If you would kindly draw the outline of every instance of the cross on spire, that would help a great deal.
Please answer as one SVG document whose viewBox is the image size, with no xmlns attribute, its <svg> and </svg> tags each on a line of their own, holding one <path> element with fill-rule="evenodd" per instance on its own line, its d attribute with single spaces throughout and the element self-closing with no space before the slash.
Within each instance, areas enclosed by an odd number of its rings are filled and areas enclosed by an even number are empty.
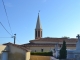
<svg viewBox="0 0 80 60">
<path fill-rule="evenodd" d="M 39 11 L 40 13 L 40 10 Z"/>
<path fill-rule="evenodd" d="M 39 15 L 40 11 L 40 9 L 38 13 Z"/>
<path fill-rule="evenodd" d="M 42 29 L 40 22 L 40 19 L 39 14 L 40 10 L 39 9 L 38 15 L 36 27 L 36 29 Z"/>
</svg>

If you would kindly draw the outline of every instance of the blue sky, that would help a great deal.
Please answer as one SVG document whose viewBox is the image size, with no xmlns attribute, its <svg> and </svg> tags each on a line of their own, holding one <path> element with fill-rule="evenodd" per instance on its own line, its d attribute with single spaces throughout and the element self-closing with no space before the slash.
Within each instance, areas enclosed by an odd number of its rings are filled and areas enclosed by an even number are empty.
<svg viewBox="0 0 80 60">
<path fill-rule="evenodd" d="M 7 1 L 5 0 L 4 1 L 6 8 L 9 19 L 9 20 L 13 34 L 17 33 L 15 34 L 17 34 L 16 38 L 16 42 L 17 44 L 21 44 L 28 43 L 30 39 L 31 40 L 35 38 L 34 33 L 35 33 L 34 31 L 36 30 L 34 30 L 36 26 L 36 24 L 38 12 L 40 9 L 40 17 L 41 23 L 43 30 L 43 37 L 58 37 L 67 36 L 73 38 L 75 38 L 78 33 L 79 35 L 80 31 L 80 0 L 7 0 Z M 0 0 L 0 22 L 2 22 L 2 23 L 9 32 L 11 33 L 8 23 L 8 22 L 3 6 L 2 1 Z M 0 37 L 11 37 L 3 28 L 0 24 Z M 8 42 L 12 42 L 13 44 L 13 38 L 0 38 L 0 44 L 6 43 Z"/>
</svg>

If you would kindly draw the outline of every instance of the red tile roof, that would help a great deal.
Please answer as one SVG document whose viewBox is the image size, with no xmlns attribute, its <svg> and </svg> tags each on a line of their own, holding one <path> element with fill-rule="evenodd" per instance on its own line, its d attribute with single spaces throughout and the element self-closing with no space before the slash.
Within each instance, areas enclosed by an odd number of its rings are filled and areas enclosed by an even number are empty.
<svg viewBox="0 0 80 60">
<path fill-rule="evenodd" d="M 32 42 L 37 41 L 41 41 L 52 42 L 63 42 L 64 39 L 66 42 L 77 42 L 77 39 L 75 38 L 51 38 L 47 37 L 49 38 L 43 38 L 32 40 L 29 41 Z"/>
<path fill-rule="evenodd" d="M 26 47 L 29 46 L 27 47 L 36 46 L 46 46 L 44 47 L 49 46 L 55 46 L 55 44 L 36 44 L 30 43 L 32 44 L 23 44 L 22 46 Z"/>
<path fill-rule="evenodd" d="M 11 45 L 24 50 L 28 52 L 29 50 L 30 52 L 30 50 L 26 48 L 19 45 L 15 44 L 8 42 L 10 43 L 6 43 L 2 45 Z"/>
<path fill-rule="evenodd" d="M 39 47 L 43 46 L 47 47 L 45 46 L 55 46 L 55 43 L 51 44 L 49 43 L 44 43 L 46 42 L 63 42 L 64 39 L 66 42 L 74 43 L 72 42 L 76 43 L 77 41 L 77 39 L 75 38 L 52 38 L 48 37 L 46 38 L 42 38 L 34 40 L 30 40 L 30 43 L 26 44 L 23 44 L 23 46 L 28 47 L 32 47 L 30 46 L 34 47 L 39 46 Z M 65 44 L 69 47 L 76 47 L 76 44 Z M 45 42 L 41 44 L 42 43 L 33 43 L 36 41 L 40 41 Z M 60 44 L 59 43 L 59 45 L 60 45 Z"/>
<path fill-rule="evenodd" d="M 54 44 L 24 44 L 21 46 L 26 47 L 54 47 L 56 45 Z M 68 48 L 69 47 L 76 47 L 76 44 L 66 44 Z M 59 46 L 61 45 L 63 44 L 59 44 Z"/>
</svg>

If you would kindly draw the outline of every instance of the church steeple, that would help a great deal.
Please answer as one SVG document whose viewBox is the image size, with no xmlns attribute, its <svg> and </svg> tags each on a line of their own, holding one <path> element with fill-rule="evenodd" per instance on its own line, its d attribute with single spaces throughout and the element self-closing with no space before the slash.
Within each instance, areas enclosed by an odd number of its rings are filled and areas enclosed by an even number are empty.
<svg viewBox="0 0 80 60">
<path fill-rule="evenodd" d="M 42 36 L 42 28 L 40 23 L 40 19 L 39 14 L 38 12 L 37 22 L 35 30 L 35 39 L 41 38 Z"/>
<path fill-rule="evenodd" d="M 42 29 L 41 26 L 40 21 L 39 12 L 38 15 L 37 20 L 36 29 Z"/>
</svg>

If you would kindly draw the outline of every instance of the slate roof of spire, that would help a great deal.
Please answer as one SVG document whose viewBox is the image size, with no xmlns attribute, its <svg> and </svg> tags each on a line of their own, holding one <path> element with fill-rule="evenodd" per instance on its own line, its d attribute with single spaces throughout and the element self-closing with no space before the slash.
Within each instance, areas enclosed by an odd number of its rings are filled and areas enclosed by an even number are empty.
<svg viewBox="0 0 80 60">
<path fill-rule="evenodd" d="M 38 12 L 37 24 L 36 25 L 36 29 L 42 29 L 40 22 L 40 19 L 39 14 Z"/>
</svg>

